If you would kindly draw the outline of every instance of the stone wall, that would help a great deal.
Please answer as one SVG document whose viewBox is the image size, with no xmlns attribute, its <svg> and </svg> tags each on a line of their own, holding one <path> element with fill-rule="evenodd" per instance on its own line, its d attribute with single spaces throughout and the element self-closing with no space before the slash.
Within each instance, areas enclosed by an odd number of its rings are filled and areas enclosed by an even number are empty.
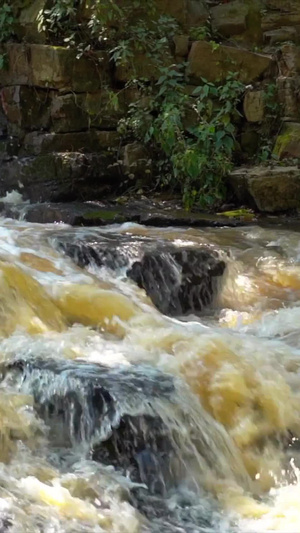
<svg viewBox="0 0 300 533">
<path fill-rule="evenodd" d="M 7 43 L 5 47 L 9 62 L 9 69 L 0 73 L 1 101 L 0 124 L 0 197 L 8 190 L 17 189 L 32 201 L 61 201 L 99 199 L 123 182 L 128 174 L 143 175 L 148 159 L 147 151 L 136 142 L 125 145 L 117 130 L 118 122 L 126 113 L 130 104 L 140 97 L 137 91 L 124 88 L 133 73 L 156 80 L 159 75 L 156 63 L 140 54 L 126 65 L 115 66 L 104 51 L 94 51 L 77 59 L 74 50 L 46 44 L 45 35 L 37 30 L 37 13 L 45 4 L 45 0 L 36 0 L 17 10 L 18 20 L 16 32 L 20 41 Z M 174 39 L 165 55 L 166 65 L 186 60 L 188 84 L 196 86 L 203 78 L 213 82 L 224 80 L 231 71 L 238 72 L 239 78 L 247 87 L 243 104 L 243 119 L 240 124 L 238 138 L 241 148 L 241 162 L 249 162 L 261 141 L 258 129 L 265 119 L 264 91 L 270 82 L 277 83 L 283 111 L 282 126 L 274 146 L 274 152 L 281 158 L 300 158 L 300 114 L 299 110 L 300 78 L 300 2 L 296 0 L 238 0 L 219 2 L 200 0 L 157 0 L 161 11 L 176 17 L 182 30 Z M 208 23 L 222 40 L 217 48 L 207 40 L 192 40 L 190 28 L 203 25 Z M 264 210 L 263 206 L 247 186 L 245 177 L 243 195 L 235 176 L 230 182 L 239 200 L 251 197 L 253 205 Z M 111 90 L 117 95 L 118 107 L 112 105 Z M 274 210 L 269 202 L 267 210 Z"/>
</svg>

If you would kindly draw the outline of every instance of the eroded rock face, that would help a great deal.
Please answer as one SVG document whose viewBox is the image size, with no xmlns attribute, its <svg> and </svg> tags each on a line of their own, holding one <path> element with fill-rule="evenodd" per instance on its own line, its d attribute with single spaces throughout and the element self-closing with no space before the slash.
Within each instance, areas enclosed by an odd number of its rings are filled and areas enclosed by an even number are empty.
<svg viewBox="0 0 300 533">
<path fill-rule="evenodd" d="M 269 31 L 283 27 L 295 27 L 299 37 L 300 33 L 299 29 L 300 19 L 300 5 L 298 0 L 287 0 L 283 2 L 282 0 L 265 0 L 265 7 L 267 8 L 264 13 L 262 19 L 262 24 L 264 31 Z"/>
<path fill-rule="evenodd" d="M 75 152 L 55 153 L 57 152 L 30 157 L 16 158 L 3 163 L 0 178 L 0 195 L 4 197 L 8 190 L 20 190 L 25 199 L 29 198 L 32 202 L 45 201 L 70 201 L 78 199 L 96 199 L 104 193 L 110 191 L 112 187 L 116 187 L 120 179 L 119 168 L 111 165 L 111 157 L 107 154 L 90 153 L 86 154 Z"/>
<path fill-rule="evenodd" d="M 278 100 L 281 106 L 282 115 L 285 122 L 293 122 L 297 121 L 300 117 L 299 100 L 299 96 L 300 80 L 299 76 L 294 77 L 294 76 L 281 76 L 277 78 Z"/>
<path fill-rule="evenodd" d="M 136 79 L 143 78 L 147 80 L 158 80 L 161 74 L 160 66 L 168 67 L 174 63 L 174 59 L 167 45 L 162 56 L 163 65 L 159 64 L 156 59 L 142 52 L 136 52 L 133 57 L 118 64 L 115 69 L 114 75 L 117 82 L 121 83 L 125 83 L 131 80 Z"/>
<path fill-rule="evenodd" d="M 229 181 L 238 199 L 242 203 L 246 203 L 251 204 L 259 210 L 263 212 L 278 212 L 300 208 L 300 169 L 296 167 L 254 167 L 252 168 L 241 168 L 232 172 L 229 178 Z"/>
<path fill-rule="evenodd" d="M 91 130 L 86 132 L 58 133 L 44 133 L 42 134 L 34 132 L 25 135 L 23 142 L 23 147 L 21 151 L 25 155 L 33 155 L 48 154 L 64 152 L 99 153 L 119 145 L 120 140 L 117 131 L 99 131 Z"/>
<path fill-rule="evenodd" d="M 299 41 L 298 40 L 298 35 L 297 30 L 295 27 L 283 26 L 282 27 L 264 32 L 263 37 L 265 43 L 272 45 L 279 43 L 290 41 L 295 42 Z"/>
<path fill-rule="evenodd" d="M 124 149 L 123 162 L 122 167 L 125 174 L 130 176 L 131 178 L 136 177 L 144 177 L 145 179 L 145 174 L 147 171 L 151 172 L 147 164 L 150 156 L 146 148 L 142 144 L 135 142 L 126 145 Z"/>
<path fill-rule="evenodd" d="M 279 51 L 278 56 L 280 75 L 285 76 L 294 76 L 300 73 L 300 48 L 292 43 L 287 43 L 282 45 Z"/>
<path fill-rule="evenodd" d="M 52 99 L 52 95 L 50 91 L 24 86 L 17 85 L 3 88 L 1 91 L 1 102 L 2 108 L 9 122 L 16 125 L 22 129 L 27 130 L 42 130 L 50 127 L 50 108 Z"/>
<path fill-rule="evenodd" d="M 107 55 L 103 52 L 95 52 L 92 57 L 83 56 L 79 59 L 76 58 L 76 51 L 66 48 L 47 45 L 16 43 L 8 43 L 6 46 L 9 67 L 8 71 L 3 71 L 0 82 L 2 86 L 17 85 L 24 85 L 33 86 L 41 88 L 72 90 L 76 92 L 93 91 L 100 90 L 103 84 L 110 81 L 110 68 Z"/>
<path fill-rule="evenodd" d="M 187 13 L 186 24 L 189 28 L 197 26 L 205 25 L 209 18 L 209 12 L 206 0 L 187 0 Z"/>
<path fill-rule="evenodd" d="M 65 94 L 55 93 L 51 102 L 51 129 L 58 133 L 81 132 L 90 128 L 107 129 L 112 129 L 117 127 L 119 121 L 125 114 L 128 107 L 125 100 L 128 91 L 111 91 L 102 90 L 94 92 L 89 92 L 77 94 L 71 93 Z M 111 99 L 114 94 L 115 101 L 113 105 Z"/>
<path fill-rule="evenodd" d="M 211 82 L 222 81 L 226 79 L 230 72 L 237 72 L 239 80 L 244 83 L 250 83 L 262 77 L 273 68 L 276 68 L 274 61 L 271 56 L 254 53 L 244 49 L 221 45 L 214 47 L 211 43 L 203 41 L 195 41 L 192 45 L 188 58 L 189 65 L 187 71 L 190 78 L 193 83 L 201 82 L 202 78 L 204 78 Z"/>
</svg>

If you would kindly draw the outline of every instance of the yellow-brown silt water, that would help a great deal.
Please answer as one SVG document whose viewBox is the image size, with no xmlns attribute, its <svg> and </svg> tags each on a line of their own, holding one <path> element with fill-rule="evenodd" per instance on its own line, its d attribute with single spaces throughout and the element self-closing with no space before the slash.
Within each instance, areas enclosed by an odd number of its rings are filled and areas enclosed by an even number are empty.
<svg viewBox="0 0 300 533">
<path fill-rule="evenodd" d="M 195 533 L 261 531 L 300 532 L 300 233 L 292 229 L 255 227 L 207 229 L 157 228 L 127 224 L 88 229 L 56 225 L 41 225 L 1 219 L 0 237 L 0 531 L 60 533 L 99 532 L 132 533 L 138 532 Z M 158 243 L 168 243 L 177 248 L 206 249 L 218 254 L 226 266 L 213 301 L 200 312 L 171 317 L 161 313 L 146 294 L 126 274 L 131 264 L 139 258 L 144 241 L 153 251 Z M 83 265 L 79 257 L 69 257 L 59 243 L 98 243 L 109 243 L 109 262 L 97 262 L 94 255 Z"/>
</svg>

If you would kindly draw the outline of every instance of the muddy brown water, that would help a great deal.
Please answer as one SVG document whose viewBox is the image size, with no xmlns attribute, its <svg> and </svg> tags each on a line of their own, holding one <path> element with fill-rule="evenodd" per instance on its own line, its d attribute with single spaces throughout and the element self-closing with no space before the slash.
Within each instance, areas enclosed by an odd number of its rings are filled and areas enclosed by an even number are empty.
<svg viewBox="0 0 300 533">
<path fill-rule="evenodd" d="M 217 532 L 300 531 L 300 464 L 298 440 L 300 433 L 300 235 L 298 230 L 275 225 L 209 229 L 145 227 L 130 223 L 91 229 L 71 227 L 61 224 L 40 225 L 2 218 L 0 233 L 0 413 L 0 531 L 60 533 L 99 532 Z M 100 239 L 115 239 L 124 254 L 132 262 L 139 252 L 136 243 L 141 238 L 153 243 L 171 242 L 177 247 L 206 247 L 221 254 L 227 264 L 214 302 L 200 313 L 170 318 L 160 313 L 142 289 L 127 278 L 123 263 L 112 268 L 92 263 L 82 269 L 56 246 L 58 242 L 96 241 Z"/>
</svg>

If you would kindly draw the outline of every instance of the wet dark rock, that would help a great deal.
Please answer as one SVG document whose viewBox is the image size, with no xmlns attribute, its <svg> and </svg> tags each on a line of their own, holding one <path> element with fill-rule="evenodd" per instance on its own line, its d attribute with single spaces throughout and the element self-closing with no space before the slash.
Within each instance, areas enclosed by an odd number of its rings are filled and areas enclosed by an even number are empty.
<svg viewBox="0 0 300 533">
<path fill-rule="evenodd" d="M 225 269 L 225 263 L 219 257 L 217 253 L 210 250 L 200 249 L 174 249 L 164 251 L 146 252 L 141 260 L 134 263 L 127 273 L 128 276 L 144 289 L 155 305 L 162 313 L 173 316 L 200 312 L 212 303 L 218 289 L 218 282 L 221 278 Z"/>
<path fill-rule="evenodd" d="M 48 202 L 16 205 L 0 203 L 0 214 L 17 219 L 22 214 L 22 219 L 37 223 L 55 223 L 60 222 L 76 226 L 100 226 L 128 222 L 133 222 L 149 226 L 166 227 L 170 226 L 193 227 L 233 227 L 246 225 L 245 221 L 238 218 L 229 218 L 225 216 L 200 212 L 191 213 L 179 208 L 175 201 L 167 202 L 156 201 L 152 199 L 133 202 L 129 200 L 122 205 L 109 199 L 104 202 L 96 201 L 90 201 Z M 8 188 L 9 191 L 14 188 L 19 191 L 18 185 L 14 179 L 13 186 Z M 3 197 L 7 190 L 1 192 L 1 180 L 0 182 L 0 193 Z M 88 154 L 79 154 L 84 158 Z M 41 188 L 42 184 L 38 183 L 37 187 Z M 88 180 L 86 186 L 90 185 Z M 21 194 L 24 189 L 20 189 Z"/>
<path fill-rule="evenodd" d="M 85 442 L 94 460 L 108 465 L 112 465 L 124 472 L 130 473 L 133 480 L 147 484 L 151 490 L 160 492 L 164 490 L 166 481 L 170 480 L 169 463 L 172 456 L 172 447 L 168 429 L 153 405 L 158 398 L 165 403 L 172 403 L 175 389 L 172 377 L 153 369 L 120 367 L 109 368 L 101 365 L 53 360 L 41 360 L 17 361 L 6 368 L 3 372 L 2 378 L 8 373 L 10 377 L 21 383 L 21 390 L 33 395 L 38 413 L 50 428 L 49 439 L 56 448 L 64 448 L 74 446 L 78 443 Z"/>
<path fill-rule="evenodd" d="M 4 513 L 2 514 L 1 512 L 0 521 L 0 533 L 10 533 L 8 532 L 12 530 L 9 528 L 11 528 L 13 524 L 12 517 L 7 514 L 7 517 Z"/>
<path fill-rule="evenodd" d="M 97 265 L 99 267 L 105 267 L 112 270 L 116 270 L 125 266 L 128 266 L 129 262 L 129 257 L 122 250 L 120 243 L 111 243 L 110 241 L 102 243 L 97 242 L 93 243 L 79 241 L 75 244 L 64 242 L 59 242 L 58 249 L 62 251 L 76 262 L 77 265 L 83 268 L 93 264 Z"/>
<path fill-rule="evenodd" d="M 20 191 L 24 197 L 32 202 L 58 202 L 84 200 L 91 198 L 99 198 L 106 190 L 106 193 L 117 187 L 120 181 L 120 174 L 117 166 L 112 165 L 111 156 L 107 153 L 91 153 L 85 154 L 78 152 L 64 152 L 44 154 L 30 157 L 15 158 L 2 164 L 0 183 L 0 196 L 4 196 L 7 191 L 16 190 Z"/>
<path fill-rule="evenodd" d="M 162 313 L 172 316 L 178 316 L 193 313 L 199 313 L 212 304 L 217 293 L 225 270 L 225 263 L 217 251 L 210 248 L 200 247 L 177 247 L 171 242 L 154 240 L 150 238 L 112 234 L 107 235 L 92 234 L 80 240 L 70 234 L 54 239 L 56 247 L 74 260 L 81 268 L 93 265 L 110 269 L 116 271 L 123 269 L 120 274 L 124 275 L 124 271 L 127 267 L 126 275 L 140 287 L 144 289 L 155 305 Z"/>
<path fill-rule="evenodd" d="M 101 443 L 94 446 L 92 455 L 93 459 L 107 465 L 112 465 L 118 468 L 121 464 L 124 470 L 129 473 L 132 480 L 146 484 L 153 493 L 164 493 L 166 482 L 170 482 L 169 461 L 172 454 L 172 448 L 169 437 L 164 429 L 163 423 L 160 418 L 148 415 L 144 416 L 129 416 L 125 415 L 117 428 L 112 428 L 112 434 L 108 439 Z"/>
<path fill-rule="evenodd" d="M 218 508 L 215 502 L 211 501 L 205 505 L 201 505 L 199 495 L 193 498 L 187 494 L 182 494 L 181 499 L 178 491 L 176 504 L 173 508 L 168 505 L 168 501 L 161 498 L 156 495 L 152 495 L 145 489 L 138 488 L 133 490 L 131 496 L 131 502 L 149 521 L 149 528 L 145 527 L 142 531 L 146 533 L 218 533 L 225 531 L 221 528 L 218 528 L 217 523 L 213 523 L 213 515 L 218 512 Z"/>
<path fill-rule="evenodd" d="M 0 212 L 2 216 L 18 219 L 20 216 L 28 222 L 39 223 L 63 223 L 75 226 L 101 226 L 114 223 L 122 223 L 127 220 L 120 210 L 117 210 L 109 206 L 102 209 L 97 204 L 76 202 L 64 203 L 39 203 L 33 204 L 23 203 L 15 205 L 10 203 L 0 202 Z"/>
</svg>

